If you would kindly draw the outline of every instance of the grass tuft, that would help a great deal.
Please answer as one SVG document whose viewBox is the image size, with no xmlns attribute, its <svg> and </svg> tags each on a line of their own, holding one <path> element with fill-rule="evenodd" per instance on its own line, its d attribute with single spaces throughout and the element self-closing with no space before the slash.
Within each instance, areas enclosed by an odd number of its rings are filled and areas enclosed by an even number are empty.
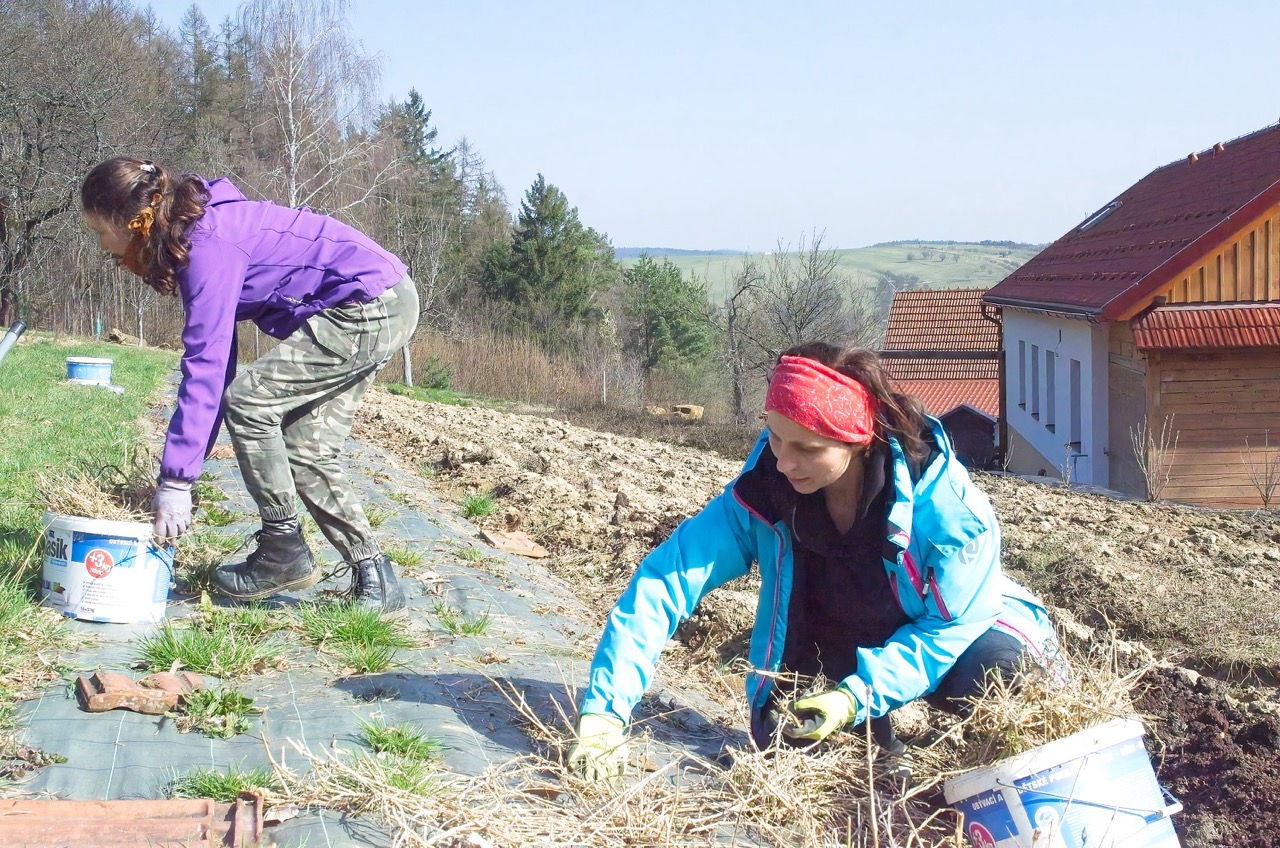
<svg viewBox="0 0 1280 848">
<path fill-rule="evenodd" d="M 246 770 L 230 766 L 225 772 L 214 769 L 198 769 L 173 779 L 168 793 L 175 798 L 209 798 L 219 803 L 233 803 L 241 792 L 248 792 L 257 789 L 278 790 L 279 786 L 274 773 L 268 767 L 257 767 Z"/>
<path fill-rule="evenodd" d="M 392 509 L 375 505 L 364 507 L 365 516 L 371 528 L 378 529 L 382 527 L 385 523 L 396 515 L 396 511 Z"/>
<path fill-rule="evenodd" d="M 278 666 L 282 659 L 283 647 L 277 640 L 262 638 L 262 631 L 257 632 L 241 623 L 239 610 L 227 615 L 216 608 L 212 614 L 191 620 L 190 626 L 184 627 L 167 620 L 156 633 L 143 637 L 140 643 L 140 659 L 151 671 L 167 671 L 174 666 L 223 678 L 240 678 Z"/>
<path fill-rule="evenodd" d="M 437 599 L 434 605 L 433 609 L 442 627 L 448 632 L 454 635 L 478 636 L 486 633 L 491 623 L 491 617 L 489 611 L 476 615 L 470 615 Z"/>
<path fill-rule="evenodd" d="M 376 753 L 428 762 L 433 762 L 439 759 L 445 746 L 438 740 L 425 734 L 418 728 L 406 725 L 389 725 L 380 717 L 371 722 L 361 722 L 361 732 L 364 740 Z"/>
<path fill-rule="evenodd" d="M 383 618 L 380 610 L 367 608 L 344 601 L 304 604 L 300 610 L 300 625 L 305 641 L 320 650 L 332 654 L 343 668 L 352 670 L 356 673 L 373 673 L 384 670 L 394 664 L 397 649 L 412 647 L 415 643 L 404 631 L 401 623 Z"/>
<path fill-rule="evenodd" d="M 469 519 L 486 517 L 493 514 L 497 509 L 497 502 L 491 494 L 472 491 L 465 494 L 462 499 L 462 506 L 465 517 Z"/>
<path fill-rule="evenodd" d="M 187 595 L 210 591 L 212 587 L 211 574 L 233 554 L 244 546 L 246 541 L 243 536 L 212 529 L 196 529 L 182 536 L 178 541 L 175 558 L 175 575 L 179 590 Z"/>
<path fill-rule="evenodd" d="M 408 568 L 420 564 L 426 556 L 419 550 L 406 545 L 383 546 L 383 553 L 401 567 Z"/>
</svg>

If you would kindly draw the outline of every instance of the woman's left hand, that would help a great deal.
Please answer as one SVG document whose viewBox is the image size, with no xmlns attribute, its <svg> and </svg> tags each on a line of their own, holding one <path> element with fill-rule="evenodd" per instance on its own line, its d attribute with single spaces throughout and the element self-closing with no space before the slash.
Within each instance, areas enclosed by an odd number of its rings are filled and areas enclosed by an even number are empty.
<svg viewBox="0 0 1280 848">
<path fill-rule="evenodd" d="M 156 539 L 161 543 L 172 542 L 188 530 L 192 523 L 193 506 L 192 502 L 191 483 L 183 480 L 162 478 L 153 497 L 153 509 L 155 517 L 153 532 Z"/>
<path fill-rule="evenodd" d="M 784 725 L 783 732 L 788 738 L 820 741 L 846 725 L 858 712 L 858 704 L 856 698 L 846 689 L 839 687 L 799 699 L 793 702 L 790 709 L 799 718 L 804 720 L 799 726 Z"/>
</svg>

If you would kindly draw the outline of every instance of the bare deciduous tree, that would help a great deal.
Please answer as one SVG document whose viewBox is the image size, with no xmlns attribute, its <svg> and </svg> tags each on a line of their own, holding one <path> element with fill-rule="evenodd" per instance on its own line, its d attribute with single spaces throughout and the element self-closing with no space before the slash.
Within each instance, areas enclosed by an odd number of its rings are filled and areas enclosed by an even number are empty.
<svg viewBox="0 0 1280 848">
<path fill-rule="evenodd" d="M 1241 455 L 1241 459 L 1247 470 L 1251 483 L 1259 495 L 1264 509 L 1270 509 L 1278 488 L 1280 488 L 1280 446 L 1273 448 L 1269 445 L 1269 430 L 1263 432 L 1263 446 L 1256 451 L 1251 447 L 1247 435 L 1245 439 L 1245 451 Z"/>
<path fill-rule="evenodd" d="M 1164 489 L 1168 483 L 1175 458 L 1179 434 L 1173 427 L 1174 415 L 1169 415 L 1164 417 L 1158 439 L 1150 429 L 1148 420 L 1145 416 L 1139 425 L 1128 428 L 1136 460 L 1146 483 L 1146 496 L 1149 501 L 1159 500 Z"/>
<path fill-rule="evenodd" d="M 349 0 L 255 0 L 242 10 L 242 26 L 254 45 L 263 97 L 271 112 L 266 124 L 258 126 L 263 135 L 275 140 L 278 164 L 265 175 L 278 196 L 291 207 L 316 206 L 336 213 L 366 202 L 397 166 L 395 160 L 369 170 L 371 155 L 380 142 L 366 131 L 372 119 L 380 73 L 377 59 L 367 55 L 350 33 Z"/>
</svg>

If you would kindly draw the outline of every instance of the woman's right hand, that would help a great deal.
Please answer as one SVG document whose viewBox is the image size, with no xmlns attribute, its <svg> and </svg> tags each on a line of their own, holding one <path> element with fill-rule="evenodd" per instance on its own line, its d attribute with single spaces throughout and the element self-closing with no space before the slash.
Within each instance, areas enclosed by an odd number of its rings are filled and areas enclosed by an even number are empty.
<svg viewBox="0 0 1280 848">
<path fill-rule="evenodd" d="M 171 543 L 188 530 L 192 523 L 193 505 L 192 501 L 191 482 L 167 478 L 162 478 L 153 497 L 153 510 L 155 517 L 153 533 L 157 542 L 164 544 Z"/>
<path fill-rule="evenodd" d="M 622 775 L 627 761 L 627 736 L 624 722 L 614 716 L 588 713 L 580 715 L 577 731 L 578 742 L 570 749 L 567 761 L 568 769 L 586 781 L 612 780 Z"/>
</svg>

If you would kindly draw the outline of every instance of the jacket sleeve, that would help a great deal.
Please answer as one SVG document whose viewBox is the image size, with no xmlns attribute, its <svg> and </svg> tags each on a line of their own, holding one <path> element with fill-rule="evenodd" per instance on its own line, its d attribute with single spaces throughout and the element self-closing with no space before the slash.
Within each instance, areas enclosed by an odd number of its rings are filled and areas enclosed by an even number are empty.
<svg viewBox="0 0 1280 848">
<path fill-rule="evenodd" d="M 945 553 L 935 549 L 925 560 L 925 615 L 900 627 L 883 647 L 858 649 L 858 671 L 841 682 L 857 697 L 860 707 L 852 723 L 881 716 L 933 690 L 967 648 L 993 625 L 1003 608 L 999 530 L 992 526 L 958 549 Z"/>
<path fill-rule="evenodd" d="M 730 486 L 697 514 L 682 522 L 671 536 L 642 560 L 625 591 L 609 614 L 591 668 L 581 712 L 611 714 L 629 723 L 631 712 L 649 686 L 659 654 L 680 623 L 690 616 L 705 593 L 747 572 L 755 558 L 755 544 L 747 511 L 737 503 Z"/>
<path fill-rule="evenodd" d="M 160 469 L 161 476 L 191 481 L 199 476 L 204 459 L 215 440 L 222 417 L 221 407 L 223 393 L 235 373 L 235 350 L 236 310 L 248 265 L 248 257 L 238 248 L 210 234 L 194 237 L 189 264 L 179 277 L 185 313 L 183 335 L 184 352 L 180 364 L 181 376 L 176 409 L 170 421 Z"/>
</svg>

